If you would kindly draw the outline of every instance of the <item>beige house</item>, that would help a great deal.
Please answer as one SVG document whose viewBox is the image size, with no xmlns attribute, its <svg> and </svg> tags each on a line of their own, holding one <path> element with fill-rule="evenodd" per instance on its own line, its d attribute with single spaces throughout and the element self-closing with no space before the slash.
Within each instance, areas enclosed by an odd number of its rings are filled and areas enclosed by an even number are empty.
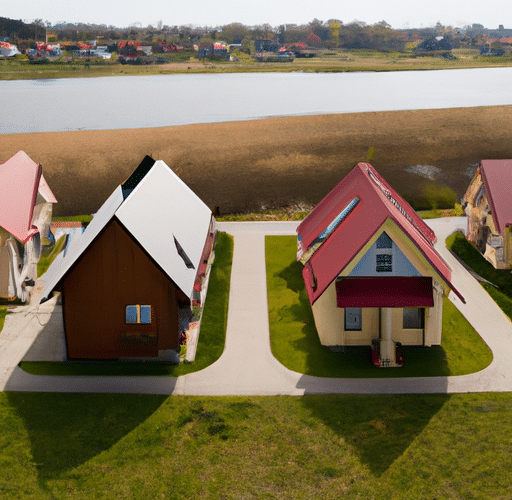
<svg viewBox="0 0 512 500">
<path fill-rule="evenodd" d="M 400 366 L 403 362 L 400 345 L 428 346 L 441 344 L 442 328 L 443 296 L 452 289 L 464 300 L 452 286 L 450 269 L 434 248 L 435 234 L 403 199 L 390 187 L 370 164 L 360 163 L 327 195 L 298 227 L 298 257 L 304 264 L 303 275 L 321 344 L 329 347 L 373 345 L 375 364 L 382 366 Z"/>
<path fill-rule="evenodd" d="M 482 160 L 476 171 L 470 184 L 464 196 L 465 210 L 467 217 L 467 228 L 466 237 L 491 264 L 497 269 L 512 269 L 512 238 L 511 234 L 512 214 L 512 160 Z"/>
</svg>

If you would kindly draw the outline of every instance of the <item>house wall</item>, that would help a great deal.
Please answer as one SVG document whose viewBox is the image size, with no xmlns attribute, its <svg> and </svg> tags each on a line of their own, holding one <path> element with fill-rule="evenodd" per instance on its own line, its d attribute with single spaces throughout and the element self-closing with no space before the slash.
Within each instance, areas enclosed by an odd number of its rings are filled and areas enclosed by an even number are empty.
<svg viewBox="0 0 512 500">
<path fill-rule="evenodd" d="M 9 237 L 9 233 L 4 229 L 0 226 L 0 297 L 9 297 L 9 283 L 10 275 L 9 271 L 10 267 L 9 261 L 10 263 L 9 251 L 6 245 L 7 238 Z"/>
<path fill-rule="evenodd" d="M 499 235 L 494 222 L 489 201 L 485 192 L 485 188 L 481 173 L 480 166 L 475 173 L 473 178 L 465 194 L 463 199 L 466 204 L 465 212 L 467 216 L 467 224 L 466 237 L 486 259 L 497 269 L 510 269 L 512 266 L 512 246 L 510 229 L 506 227 L 503 235 L 503 249 L 488 244 L 488 238 Z"/>
<path fill-rule="evenodd" d="M 10 296 L 9 290 L 10 274 L 9 272 L 10 268 L 10 264 L 9 249 L 5 246 L 0 246 L 0 297 L 6 297 Z"/>
<path fill-rule="evenodd" d="M 512 268 L 512 230 L 510 226 L 507 226 L 504 231 L 504 252 L 506 263 L 508 268 Z"/>
<path fill-rule="evenodd" d="M 107 359 L 123 357 L 158 356 L 158 350 L 176 348 L 178 344 L 178 298 L 186 298 L 145 253 L 117 220 L 113 219 L 106 227 L 64 279 L 62 287 L 64 318 L 68 359 Z M 148 325 L 126 325 L 125 320 L 126 305 L 152 305 L 152 322 Z"/>
<path fill-rule="evenodd" d="M 425 309 L 424 329 L 403 329 L 403 308 L 392 308 L 391 316 L 392 330 L 392 340 L 407 345 L 441 345 L 442 323 L 443 293 L 449 294 L 449 287 L 442 283 L 434 269 L 422 255 L 414 244 L 392 220 L 388 219 L 368 242 L 348 266 L 341 272 L 340 276 L 392 275 L 415 276 L 432 276 L 434 285 L 433 294 L 435 306 Z M 322 345 L 330 346 L 347 345 L 371 345 L 373 339 L 380 339 L 381 325 L 381 308 L 362 308 L 362 331 L 345 331 L 345 313 L 343 308 L 337 307 L 336 285 L 334 281 L 317 300 L 312 307 L 315 323 Z M 374 273 L 374 266 L 376 249 L 375 243 L 384 230 L 393 241 L 394 271 L 390 273 Z"/>
<path fill-rule="evenodd" d="M 335 282 L 333 282 L 312 306 L 316 328 L 322 345 L 331 346 L 371 345 L 373 339 L 379 339 L 381 334 L 381 308 L 362 308 L 362 315 L 361 331 L 345 330 L 345 309 L 337 307 Z M 400 342 L 404 345 L 423 345 L 428 346 L 441 344 L 443 300 L 442 288 L 438 285 L 434 290 L 434 307 L 425 308 L 425 316 L 424 329 L 403 329 L 403 308 L 391 308 L 392 336 L 392 341 Z"/>
</svg>

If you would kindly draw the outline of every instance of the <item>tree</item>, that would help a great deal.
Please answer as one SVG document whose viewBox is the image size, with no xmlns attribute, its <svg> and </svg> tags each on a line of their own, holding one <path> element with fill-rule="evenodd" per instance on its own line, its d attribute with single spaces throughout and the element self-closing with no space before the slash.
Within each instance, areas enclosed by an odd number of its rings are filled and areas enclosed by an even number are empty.
<svg viewBox="0 0 512 500">
<path fill-rule="evenodd" d="M 329 38 L 334 41 L 338 42 L 339 39 L 340 29 L 343 25 L 343 21 L 336 19 L 331 19 L 326 23 L 328 23 L 330 34 Z"/>
<path fill-rule="evenodd" d="M 247 27 L 240 23 L 232 23 L 222 27 L 222 39 L 229 44 L 240 44 L 246 36 L 250 35 L 250 31 Z"/>
</svg>

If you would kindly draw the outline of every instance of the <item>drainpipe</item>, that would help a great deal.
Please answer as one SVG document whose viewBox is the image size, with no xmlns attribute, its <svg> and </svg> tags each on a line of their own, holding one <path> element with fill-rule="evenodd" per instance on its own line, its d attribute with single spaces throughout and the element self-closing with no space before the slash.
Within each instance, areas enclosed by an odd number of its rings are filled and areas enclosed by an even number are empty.
<svg viewBox="0 0 512 500">
<path fill-rule="evenodd" d="M 28 299 L 31 287 L 27 287 L 27 281 L 34 281 L 34 277 L 36 274 L 37 264 L 34 265 L 35 257 L 35 251 L 32 239 L 25 244 L 25 254 L 23 259 L 20 255 L 15 241 L 12 237 L 7 240 L 7 246 L 10 254 L 12 282 L 14 285 L 14 290 L 15 294 L 22 302 L 26 302 Z"/>
<path fill-rule="evenodd" d="M 380 345 L 381 366 L 386 367 L 392 367 L 396 365 L 396 348 L 395 343 L 392 339 L 392 308 L 381 308 L 382 320 L 382 335 Z"/>
</svg>

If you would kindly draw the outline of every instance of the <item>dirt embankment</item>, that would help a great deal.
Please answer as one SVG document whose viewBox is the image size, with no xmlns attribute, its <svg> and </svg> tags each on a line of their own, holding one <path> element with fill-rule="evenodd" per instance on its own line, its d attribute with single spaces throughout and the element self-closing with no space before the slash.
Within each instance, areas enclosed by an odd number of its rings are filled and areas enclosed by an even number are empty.
<svg viewBox="0 0 512 500">
<path fill-rule="evenodd" d="M 485 158 L 512 158 L 512 106 L 328 115 L 274 118 L 254 121 L 143 129 L 0 135 L 0 161 L 4 161 L 20 150 L 26 151 L 33 160 L 43 165 L 44 173 L 59 202 L 55 208 L 56 216 L 95 212 L 112 192 L 133 170 L 146 155 L 164 160 L 212 209 L 218 205 L 223 213 L 259 210 L 263 206 L 278 206 L 300 201 L 315 204 L 358 162 L 366 160 L 370 147 L 375 149 L 372 163 L 393 187 L 417 208 L 436 202 L 435 197 L 448 187 L 461 196 L 467 186 L 472 165 Z"/>
</svg>

